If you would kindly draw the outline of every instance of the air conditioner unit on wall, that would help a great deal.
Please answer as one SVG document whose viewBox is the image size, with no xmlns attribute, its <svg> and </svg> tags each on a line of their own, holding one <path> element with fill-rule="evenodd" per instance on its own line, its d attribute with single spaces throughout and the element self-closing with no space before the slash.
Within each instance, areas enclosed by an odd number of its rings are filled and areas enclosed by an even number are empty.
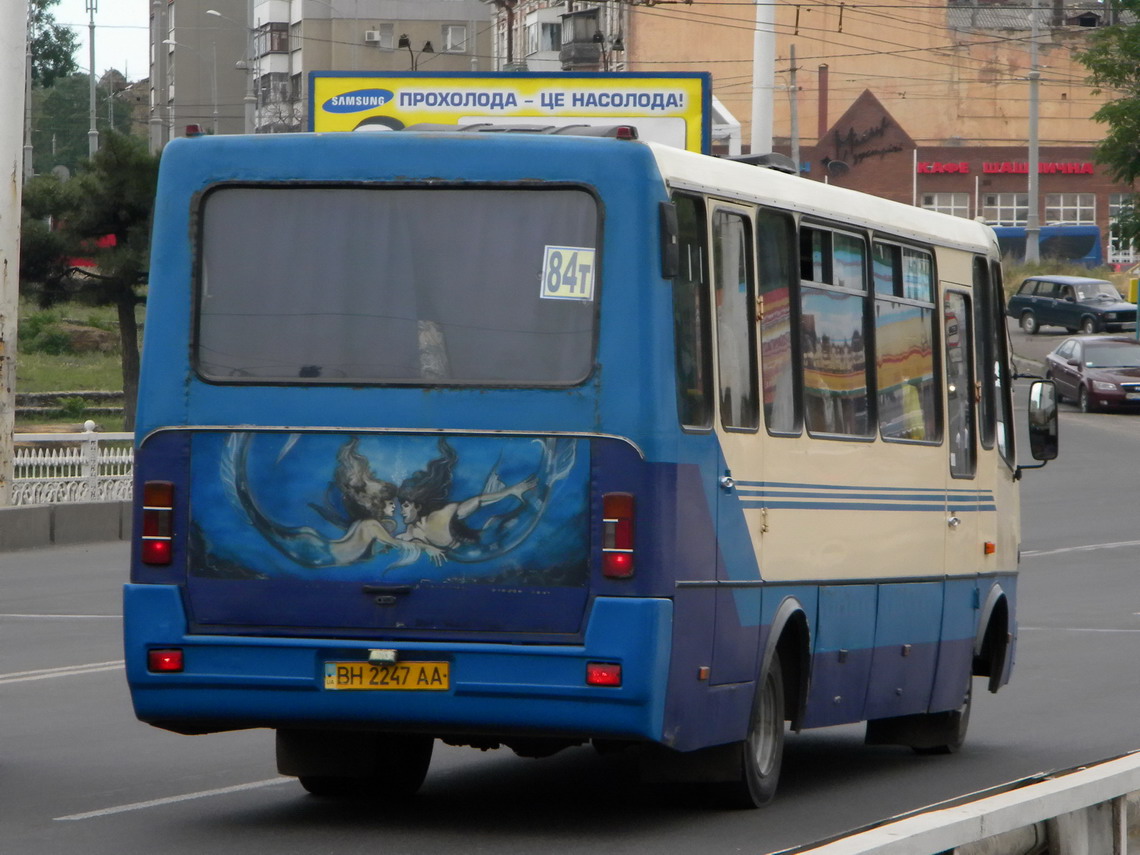
<svg viewBox="0 0 1140 855">
<path fill-rule="evenodd" d="M 381 31 L 365 31 L 364 38 L 365 43 L 374 44 L 379 44 L 381 41 Z"/>
</svg>

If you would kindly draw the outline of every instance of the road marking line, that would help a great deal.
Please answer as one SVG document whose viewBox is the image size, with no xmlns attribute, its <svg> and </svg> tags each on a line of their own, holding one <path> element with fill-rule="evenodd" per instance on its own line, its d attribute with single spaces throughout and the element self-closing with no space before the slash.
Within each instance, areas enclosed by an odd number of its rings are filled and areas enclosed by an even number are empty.
<svg viewBox="0 0 1140 855">
<path fill-rule="evenodd" d="M 255 782 L 176 796 L 134 803 L 87 812 L 53 818 L 55 821 L 76 821 L 100 817 L 198 799 L 268 787 L 296 781 L 296 778 L 283 776 Z"/>
<path fill-rule="evenodd" d="M 1102 549 L 1124 548 L 1140 546 L 1140 541 L 1127 541 L 1125 542 L 1119 542 L 1060 548 L 1049 550 L 1024 551 L 1020 554 L 1024 557 L 1033 557 L 1058 554 L 1062 553 L 1092 551 Z"/>
<path fill-rule="evenodd" d="M 125 660 L 112 661 L 79 665 L 64 666 L 52 668 L 0 674 L 0 684 L 14 683 L 102 672 L 123 669 Z"/>
<path fill-rule="evenodd" d="M 1140 629 L 1120 629 L 1098 628 L 1070 627 L 1051 627 L 1029 626 L 1019 626 L 1019 630 L 1034 631 L 1052 631 L 1082 633 L 1140 633 Z"/>
<path fill-rule="evenodd" d="M 35 619 L 108 619 L 121 620 L 122 616 L 118 615 L 80 614 L 38 614 L 9 613 L 5 614 L 0 614 L 0 618 Z"/>
</svg>

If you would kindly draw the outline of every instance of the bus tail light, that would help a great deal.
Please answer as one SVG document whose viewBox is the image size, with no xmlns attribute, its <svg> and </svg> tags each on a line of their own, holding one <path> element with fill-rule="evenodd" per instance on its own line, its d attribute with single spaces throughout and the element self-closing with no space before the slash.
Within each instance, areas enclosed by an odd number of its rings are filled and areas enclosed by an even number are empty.
<svg viewBox="0 0 1140 855">
<path fill-rule="evenodd" d="M 608 493 L 603 496 L 603 527 L 602 572 L 604 577 L 619 579 L 630 578 L 634 572 L 634 514 L 635 506 L 634 497 L 627 493 Z"/>
<path fill-rule="evenodd" d="M 170 481 L 147 481 L 143 488 L 143 500 L 141 546 L 141 558 L 144 563 L 150 565 L 168 565 L 172 562 L 174 486 Z"/>
<path fill-rule="evenodd" d="M 154 649 L 148 651 L 147 658 L 148 671 L 155 673 L 181 673 L 184 669 L 183 651 L 179 649 Z"/>
<path fill-rule="evenodd" d="M 620 664 L 615 663 L 591 662 L 586 665 L 586 681 L 589 686 L 620 687 L 622 683 L 622 668 Z"/>
</svg>

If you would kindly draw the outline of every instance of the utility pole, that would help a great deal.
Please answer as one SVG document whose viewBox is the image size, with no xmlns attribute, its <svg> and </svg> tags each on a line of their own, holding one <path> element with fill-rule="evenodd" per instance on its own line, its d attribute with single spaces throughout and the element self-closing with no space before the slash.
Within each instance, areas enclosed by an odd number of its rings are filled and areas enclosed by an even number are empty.
<svg viewBox="0 0 1140 855">
<path fill-rule="evenodd" d="M 796 52 L 795 44 L 790 44 L 790 79 L 789 83 L 790 113 L 791 157 L 794 163 L 796 175 L 800 175 L 800 146 L 798 112 L 798 90 Z"/>
<path fill-rule="evenodd" d="M 25 67 L 24 104 L 24 142 L 23 165 L 23 181 L 27 183 L 34 175 L 34 169 L 32 135 L 32 103 L 31 98 L 32 76 L 32 36 L 32 6 L 29 2 L 28 7 L 27 28 L 25 42 L 26 63 Z"/>
<path fill-rule="evenodd" d="M 1039 248 L 1039 236 L 1040 232 L 1038 175 L 1039 167 L 1038 115 L 1039 101 L 1038 34 L 1038 0 L 1033 0 L 1030 11 L 1031 17 L 1031 58 L 1028 78 L 1030 87 L 1029 102 L 1028 201 L 1026 228 L 1025 262 L 1034 263 L 1040 261 Z"/>
<path fill-rule="evenodd" d="M 764 154 L 772 152 L 772 124 L 775 54 L 775 0 L 758 0 L 756 7 L 753 54 L 751 137 L 750 150 L 752 154 Z"/>
<path fill-rule="evenodd" d="M 15 366 L 18 300 L 19 251 L 22 180 L 21 158 L 23 153 L 21 137 L 27 69 L 27 8 L 20 3 L 0 3 L 0 174 L 7 185 L 0 208 L 0 507 L 10 505 L 14 473 L 13 442 L 15 406 Z"/>
</svg>

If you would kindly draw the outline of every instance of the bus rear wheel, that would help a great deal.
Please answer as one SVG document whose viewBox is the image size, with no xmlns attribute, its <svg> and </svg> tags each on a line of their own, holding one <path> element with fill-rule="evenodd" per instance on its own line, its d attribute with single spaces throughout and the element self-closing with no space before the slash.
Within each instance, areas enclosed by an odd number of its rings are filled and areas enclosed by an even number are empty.
<svg viewBox="0 0 1140 855">
<path fill-rule="evenodd" d="M 421 787 L 430 765 L 434 744 L 432 736 L 325 731 L 278 731 L 277 735 L 278 768 L 281 773 L 296 776 L 305 790 L 315 796 L 333 798 L 382 797 L 404 797 L 412 795 Z"/>
<path fill-rule="evenodd" d="M 902 745 L 911 747 L 915 753 L 927 755 L 955 754 L 963 745 L 966 737 L 972 704 L 972 688 L 967 684 L 962 704 L 958 709 L 934 713 L 916 714 L 868 721 L 865 742 L 869 745 Z"/>
<path fill-rule="evenodd" d="M 758 685 L 752 711 L 748 738 L 738 745 L 740 763 L 739 779 L 726 785 L 725 802 L 731 806 L 743 808 L 759 808 L 770 802 L 775 794 L 781 767 L 785 732 L 785 707 L 783 678 L 780 660 L 776 654 Z"/>
</svg>

